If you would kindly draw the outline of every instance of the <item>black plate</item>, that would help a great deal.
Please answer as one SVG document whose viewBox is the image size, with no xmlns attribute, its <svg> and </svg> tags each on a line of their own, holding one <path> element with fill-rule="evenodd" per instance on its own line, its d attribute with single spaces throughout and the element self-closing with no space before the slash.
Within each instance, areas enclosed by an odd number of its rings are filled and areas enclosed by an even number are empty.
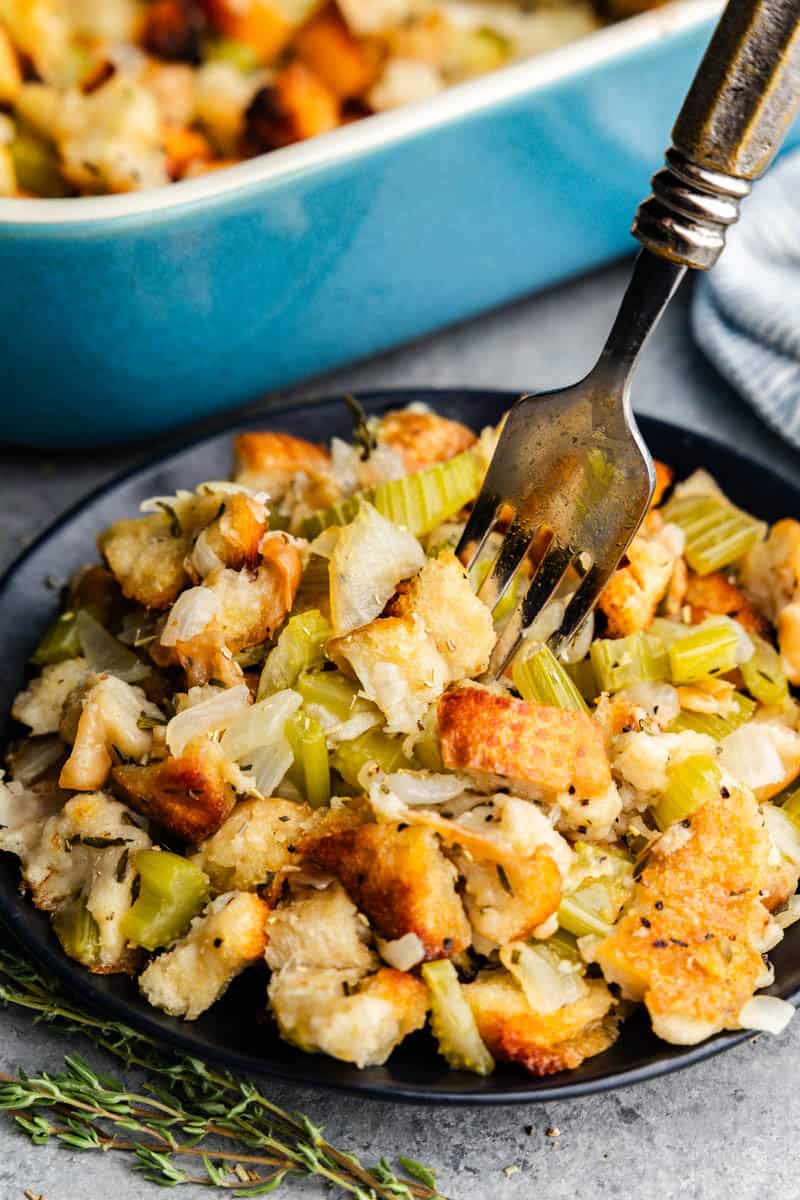
<svg viewBox="0 0 800 1200">
<path fill-rule="evenodd" d="M 0 916 L 30 953 L 56 977 L 91 1005 L 172 1046 L 223 1063 L 237 1071 L 354 1092 L 384 1099 L 423 1102 L 476 1103 L 532 1102 L 597 1092 L 650 1078 L 696 1063 L 751 1036 L 744 1032 L 720 1035 L 694 1048 L 673 1047 L 654 1038 L 642 1009 L 627 1022 L 615 1047 L 575 1070 L 540 1080 L 515 1067 L 502 1063 L 488 1079 L 448 1070 L 427 1032 L 409 1038 L 384 1067 L 362 1070 L 326 1057 L 305 1055 L 281 1041 L 272 1027 L 263 1021 L 266 975 L 255 968 L 238 979 L 220 1003 L 194 1023 L 182 1023 L 147 1006 L 132 981 L 122 976 L 93 976 L 62 954 L 46 918 L 19 894 L 17 859 L 0 854 Z M 67 578 L 78 565 L 95 558 L 95 537 L 109 522 L 135 513 L 142 499 L 229 475 L 232 429 L 254 425 L 251 420 L 171 453 L 98 490 L 63 517 L 18 559 L 0 582 L 0 626 L 4 648 L 0 663 L 0 712 L 7 713 L 25 675 L 27 658 L 54 613 L 57 598 L 44 582 L 50 576 Z M 708 438 L 647 417 L 640 424 L 651 450 L 684 475 L 701 466 L 711 469 L 725 490 L 747 509 L 768 520 L 800 513 L 800 488 Z M 422 400 L 476 428 L 496 420 L 516 397 L 508 393 L 424 389 L 366 394 L 360 398 L 369 412 Z M 332 434 L 348 435 L 352 422 L 339 398 L 272 412 L 262 423 L 314 440 L 327 441 Z M 777 976 L 772 992 L 796 1003 L 800 1000 L 800 927 L 794 927 L 772 954 Z"/>
</svg>

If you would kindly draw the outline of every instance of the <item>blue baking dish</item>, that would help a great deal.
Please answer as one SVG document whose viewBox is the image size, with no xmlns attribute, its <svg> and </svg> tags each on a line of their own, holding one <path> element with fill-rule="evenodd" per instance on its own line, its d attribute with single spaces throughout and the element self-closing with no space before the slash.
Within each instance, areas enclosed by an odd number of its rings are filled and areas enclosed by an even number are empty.
<svg viewBox="0 0 800 1200">
<path fill-rule="evenodd" d="M 82 448 L 147 437 L 203 415 L 248 402 L 306 376 L 407 340 L 608 260 L 630 249 L 628 222 L 668 144 L 669 129 L 704 48 L 718 7 L 717 0 L 680 0 L 547 54 L 463 84 L 429 101 L 387 113 L 196 180 L 131 195 L 61 200 L 0 199 L 0 438 L 17 443 Z"/>
</svg>

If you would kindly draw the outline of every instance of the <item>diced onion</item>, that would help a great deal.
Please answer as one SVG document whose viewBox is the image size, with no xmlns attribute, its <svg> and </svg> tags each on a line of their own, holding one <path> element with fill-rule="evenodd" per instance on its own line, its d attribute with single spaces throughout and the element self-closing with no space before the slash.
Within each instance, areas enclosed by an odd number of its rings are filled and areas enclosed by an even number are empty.
<svg viewBox="0 0 800 1200">
<path fill-rule="evenodd" d="M 400 937 L 391 941 L 376 940 L 379 952 L 384 961 L 399 971 L 408 971 L 423 961 L 425 957 L 425 948 L 419 936 L 412 931 Z"/>
<path fill-rule="evenodd" d="M 272 796 L 291 766 L 294 758 L 287 736 L 279 735 L 271 745 L 259 748 L 250 755 L 248 764 L 255 789 L 264 797 Z"/>
<path fill-rule="evenodd" d="M 250 706 L 250 691 L 246 684 L 240 684 L 220 692 L 208 700 L 191 706 L 178 714 L 168 722 L 165 732 L 167 745 L 172 755 L 179 756 L 190 741 L 211 732 L 227 729 L 240 714 Z"/>
<path fill-rule="evenodd" d="M 220 598 L 209 588 L 199 586 L 188 589 L 181 593 L 171 609 L 160 640 L 162 645 L 166 647 L 189 641 L 201 633 L 213 621 L 221 616 Z"/>
<path fill-rule="evenodd" d="M 58 735 L 47 736 L 28 738 L 7 754 L 7 761 L 13 780 L 26 787 L 36 782 L 53 765 L 63 759 L 65 752 L 65 744 Z"/>
<path fill-rule="evenodd" d="M 769 736 L 770 727 L 762 723 L 750 723 L 738 728 L 721 742 L 720 765 L 741 783 L 753 789 L 771 785 L 783 779 L 786 772 L 777 748 Z"/>
<path fill-rule="evenodd" d="M 455 774 L 448 775 L 425 772 L 399 771 L 384 776 L 384 783 L 399 800 L 408 805 L 437 805 L 451 800 L 463 793 L 468 785 L 464 779 Z"/>
<path fill-rule="evenodd" d="M 243 765 L 242 760 L 249 761 L 249 756 L 279 741 L 284 735 L 285 726 L 289 718 L 303 703 L 300 694 L 290 689 L 285 689 L 254 705 L 237 715 L 236 719 L 229 724 L 221 740 L 221 748 L 226 755 Z"/>
<path fill-rule="evenodd" d="M 92 670 L 98 674 L 108 674 L 128 683 L 136 682 L 147 676 L 150 670 L 135 654 L 112 635 L 87 610 L 80 610 L 76 617 L 77 630 L 83 652 Z"/>
<path fill-rule="evenodd" d="M 779 925 L 781 929 L 786 929 L 800 919 L 800 895 L 796 894 L 790 897 L 783 909 L 775 913 L 773 919 Z"/>
<path fill-rule="evenodd" d="M 342 529 L 330 561 L 330 595 L 331 619 L 335 635 L 340 636 L 365 625 L 378 617 L 400 582 L 415 574 L 425 565 L 426 556 L 417 538 L 388 520 L 369 504 L 363 502 L 355 519 Z"/>
<path fill-rule="evenodd" d="M 778 997 L 762 995 L 758 995 L 751 998 L 743 1007 L 739 1015 L 739 1022 L 743 1029 L 767 1032 L 776 1035 L 781 1033 L 787 1027 L 795 1012 L 793 1005 Z"/>
<path fill-rule="evenodd" d="M 203 579 L 213 571 L 224 566 L 223 562 L 210 545 L 208 539 L 208 532 L 205 528 L 197 538 L 188 561 L 197 577 Z"/>
<path fill-rule="evenodd" d="M 554 1013 L 561 1008 L 582 998 L 586 993 L 586 985 L 580 973 L 572 964 L 560 962 L 555 954 L 548 953 L 546 948 L 531 946 L 523 942 L 511 942 L 500 949 L 500 960 L 514 977 L 524 992 L 529 1005 L 535 1012 L 545 1015 Z"/>
<path fill-rule="evenodd" d="M 627 686 L 619 695 L 633 705 L 645 709 L 661 728 L 665 728 L 678 717 L 680 710 L 680 701 L 677 689 L 669 683 L 641 681 Z"/>
</svg>

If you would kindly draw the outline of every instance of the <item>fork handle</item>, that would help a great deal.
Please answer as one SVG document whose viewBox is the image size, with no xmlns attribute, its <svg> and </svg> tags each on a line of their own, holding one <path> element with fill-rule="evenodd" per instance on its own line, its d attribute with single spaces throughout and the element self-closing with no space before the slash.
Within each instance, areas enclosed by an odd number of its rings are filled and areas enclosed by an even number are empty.
<svg viewBox="0 0 800 1200">
<path fill-rule="evenodd" d="M 675 124 L 665 166 L 652 179 L 652 194 L 639 206 L 631 231 L 653 253 L 687 267 L 703 270 L 713 267 L 724 247 L 727 227 L 737 221 L 740 203 L 769 164 L 783 140 L 800 101 L 800 0 L 730 0 L 722 15 Z"/>
</svg>

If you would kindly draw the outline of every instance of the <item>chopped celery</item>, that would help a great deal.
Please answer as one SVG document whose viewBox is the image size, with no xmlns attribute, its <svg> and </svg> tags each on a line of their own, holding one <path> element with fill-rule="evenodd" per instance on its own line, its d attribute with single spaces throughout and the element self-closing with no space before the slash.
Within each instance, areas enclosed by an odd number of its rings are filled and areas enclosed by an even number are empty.
<svg viewBox="0 0 800 1200">
<path fill-rule="evenodd" d="M 260 65 L 260 61 L 257 51 L 247 43 L 231 38 L 219 36 L 214 36 L 206 39 L 204 46 L 204 57 L 206 61 L 223 62 L 230 65 L 245 74 L 256 70 Z"/>
<path fill-rule="evenodd" d="M 311 806 L 317 808 L 327 803 L 331 796 L 329 759 L 325 735 L 320 723 L 301 711 L 295 711 L 286 724 L 286 732 L 295 760 L 288 776 Z"/>
<path fill-rule="evenodd" d="M 46 666 L 76 657 L 81 654 L 81 646 L 78 630 L 76 611 L 68 611 L 61 614 L 44 634 L 30 660 L 35 666 Z"/>
<path fill-rule="evenodd" d="M 570 875 L 578 879 L 577 886 L 570 887 L 570 878 L 558 909 L 559 927 L 576 937 L 592 934 L 604 936 L 609 934 L 633 888 L 633 862 L 625 851 L 579 841 L 574 848 L 577 856 Z"/>
<path fill-rule="evenodd" d="M 576 711 L 588 711 L 586 703 L 562 664 L 557 659 L 546 645 L 538 644 L 526 651 L 525 644 L 513 663 L 513 681 L 523 700 Z"/>
<path fill-rule="evenodd" d="M 83 897 L 78 896 L 54 913 L 52 920 L 53 929 L 66 954 L 86 966 L 91 967 L 97 960 L 99 948 L 99 930 L 96 922 L 88 910 Z"/>
<path fill-rule="evenodd" d="M 740 664 L 745 686 L 752 696 L 761 703 L 771 706 L 780 706 L 789 699 L 788 685 L 780 654 L 772 645 L 758 635 L 749 634 L 755 651 L 750 659 Z"/>
<path fill-rule="evenodd" d="M 564 664 L 566 671 L 587 704 L 595 700 L 600 692 L 593 666 L 589 657 L 578 662 Z"/>
<path fill-rule="evenodd" d="M 317 671 L 302 671 L 295 680 L 294 688 L 301 695 L 306 706 L 315 705 L 329 713 L 340 722 L 348 721 L 355 713 L 370 708 L 369 701 L 359 696 L 358 686 L 338 671 Z"/>
<path fill-rule="evenodd" d="M 724 618 L 709 618 L 672 642 L 668 649 L 671 679 L 674 684 L 683 684 L 697 681 L 707 676 L 722 674 L 735 668 L 737 664 L 739 641 L 739 635 L 733 622 Z"/>
<path fill-rule="evenodd" d="M 519 575 L 515 574 L 507 590 L 492 611 L 494 623 L 499 625 L 511 615 L 517 603 L 519 588 Z M 481 586 L 487 577 L 492 564 L 491 560 L 482 560 L 477 563 L 475 574 L 477 589 Z"/>
<path fill-rule="evenodd" d="M 421 969 L 423 978 L 429 990 L 431 1003 L 431 1029 L 437 1040 L 440 1052 L 452 1068 L 486 1075 L 494 1071 L 494 1061 L 480 1034 L 473 1014 L 462 991 L 455 968 L 448 959 L 423 964 Z"/>
<path fill-rule="evenodd" d="M 438 724 L 437 705 L 433 703 L 428 710 L 422 722 L 423 729 L 421 735 L 414 743 L 414 757 L 424 769 L 436 772 L 442 772 L 444 768 L 441 752 Z"/>
<path fill-rule="evenodd" d="M 167 945 L 181 936 L 187 929 L 191 921 L 203 908 L 209 897 L 209 879 L 196 864 L 180 855 L 168 851 L 148 849 L 135 852 L 133 862 L 139 877 L 139 895 L 131 908 L 122 919 L 121 930 L 128 941 L 151 951 Z"/>
<path fill-rule="evenodd" d="M 696 754 L 684 759 L 668 770 L 668 785 L 666 790 L 653 806 L 653 813 L 659 829 L 663 831 L 676 822 L 688 818 L 696 809 L 719 793 L 721 782 L 721 769 L 710 755 Z"/>
<path fill-rule="evenodd" d="M 300 673 L 323 665 L 325 645 L 332 635 L 330 624 L 318 610 L 313 609 L 290 618 L 278 639 L 277 643 L 267 657 L 259 682 L 257 700 L 262 700 L 278 691 L 294 686 Z"/>
<path fill-rule="evenodd" d="M 547 938 L 545 944 L 561 958 L 570 961 L 579 962 L 583 961 L 575 936 L 563 928 L 559 928 L 556 933 Z"/>
<path fill-rule="evenodd" d="M 359 774 L 367 763 L 376 762 L 386 774 L 404 768 L 410 768 L 415 765 L 413 761 L 408 759 L 403 750 L 403 739 L 399 737 L 392 737 L 380 730 L 369 730 L 353 740 L 339 743 L 331 754 L 331 763 L 347 783 L 354 787 L 359 787 Z"/>
<path fill-rule="evenodd" d="M 670 499 L 661 510 L 664 519 L 681 527 L 686 536 L 685 557 L 690 567 L 702 576 L 736 562 L 764 536 L 765 528 L 763 523 L 714 496 L 708 495 L 689 495 Z"/>
<path fill-rule="evenodd" d="M 800 788 L 797 788 L 788 794 L 781 805 L 782 811 L 795 825 L 800 831 Z"/>
<path fill-rule="evenodd" d="M 52 146 L 27 130 L 18 132 L 10 147 L 16 178 L 21 188 L 38 196 L 52 198 L 65 197 L 71 195 L 71 190 L 61 174 L 59 168 L 57 154 Z"/>
<path fill-rule="evenodd" d="M 732 711 L 724 716 L 719 714 L 682 711 L 668 727 L 669 733 L 689 731 L 705 734 L 719 741 L 750 719 L 756 707 L 755 701 L 742 693 L 735 692 L 730 699 L 734 707 Z"/>
<path fill-rule="evenodd" d="M 478 493 L 481 481 L 481 470 L 477 458 L 468 450 L 443 463 L 436 464 L 399 479 L 387 481 L 329 508 L 310 515 L 303 523 L 302 533 L 305 538 L 313 538 L 330 525 L 351 523 L 357 513 L 360 499 L 369 500 L 380 514 L 418 537 L 430 532 L 438 525 L 452 517 Z"/>
<path fill-rule="evenodd" d="M 619 639 L 597 639 L 591 644 L 590 656 L 597 683 L 602 691 L 615 692 L 630 684 L 645 681 L 660 681 L 669 678 L 669 662 L 666 649 L 660 639 L 647 633 L 638 632 Z"/>
</svg>

